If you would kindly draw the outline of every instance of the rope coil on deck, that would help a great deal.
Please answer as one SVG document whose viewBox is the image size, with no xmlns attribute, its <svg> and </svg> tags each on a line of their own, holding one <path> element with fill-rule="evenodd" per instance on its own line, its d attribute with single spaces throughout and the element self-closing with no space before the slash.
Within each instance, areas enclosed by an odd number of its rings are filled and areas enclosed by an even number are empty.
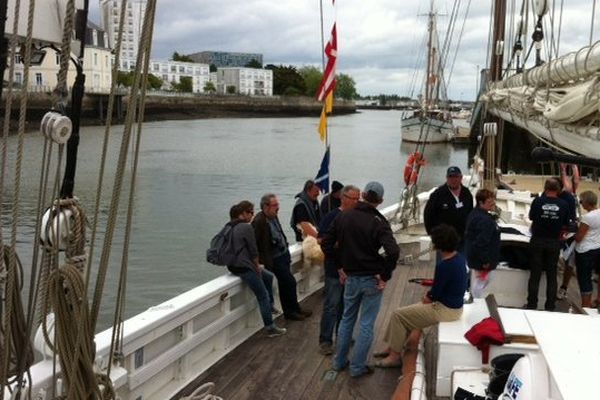
<svg viewBox="0 0 600 400">
<path fill-rule="evenodd" d="M 224 400 L 220 397 L 211 393 L 215 386 L 214 382 L 208 382 L 203 384 L 195 390 L 188 396 L 181 397 L 181 400 Z"/>
</svg>

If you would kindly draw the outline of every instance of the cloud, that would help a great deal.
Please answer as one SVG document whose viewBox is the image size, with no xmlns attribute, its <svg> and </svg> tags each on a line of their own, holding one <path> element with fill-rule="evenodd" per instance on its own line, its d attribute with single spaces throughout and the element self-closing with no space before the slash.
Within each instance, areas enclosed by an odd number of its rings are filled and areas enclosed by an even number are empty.
<svg viewBox="0 0 600 400">
<path fill-rule="evenodd" d="M 153 57 L 167 59 L 174 51 L 189 53 L 207 50 L 214 50 L 263 53 L 265 63 L 321 66 L 321 39 L 319 2 L 315 0 L 232 0 L 211 1 L 205 0 L 158 0 L 153 46 Z M 420 87 L 420 83 L 410 83 L 414 75 L 424 75 L 414 71 L 418 59 L 425 61 L 424 50 L 429 2 L 413 0 L 337 0 L 335 13 L 330 1 L 323 0 L 325 41 L 329 37 L 332 21 L 337 19 L 339 50 L 338 71 L 353 76 L 361 95 L 385 93 L 407 95 L 410 87 Z M 486 65 L 492 0 L 472 0 L 461 41 L 461 46 L 454 65 L 449 90 L 451 98 L 474 99 L 477 66 L 483 69 Z M 560 52 L 573 51 L 588 43 L 593 2 L 589 0 L 570 0 L 565 2 L 554 1 L 547 18 L 545 37 L 557 39 L 559 35 L 558 22 L 561 18 L 560 9 L 563 4 Z M 444 36 L 454 1 L 437 1 L 439 33 Z M 530 15 L 526 43 L 530 43 L 533 19 Z M 511 16 L 510 1 L 507 22 L 514 27 L 516 19 Z M 455 36 L 460 33 L 463 24 L 461 19 L 455 25 Z M 470 1 L 459 1 L 462 16 Z M 600 23 L 596 23 L 594 38 L 599 39 Z M 507 35 L 515 30 L 508 26 Z M 512 44 L 512 39 L 506 38 L 507 45 Z M 520 2 L 516 2 L 515 8 L 520 9 Z M 554 24 L 549 23 L 552 12 Z M 597 21 L 600 10 L 596 10 Z"/>
</svg>

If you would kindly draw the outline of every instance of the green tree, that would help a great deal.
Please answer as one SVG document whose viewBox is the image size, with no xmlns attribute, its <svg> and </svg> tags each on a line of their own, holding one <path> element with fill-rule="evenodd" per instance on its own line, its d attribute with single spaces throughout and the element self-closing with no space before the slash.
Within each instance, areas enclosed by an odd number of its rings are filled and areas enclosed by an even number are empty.
<svg viewBox="0 0 600 400">
<path fill-rule="evenodd" d="M 217 72 L 217 67 L 216 65 L 211 63 L 209 66 L 209 72 Z"/>
<path fill-rule="evenodd" d="M 313 66 L 306 66 L 299 69 L 298 72 L 302 77 L 306 86 L 305 95 L 312 97 L 316 96 L 318 88 L 322 79 L 323 74 L 319 69 Z"/>
<path fill-rule="evenodd" d="M 119 71 L 118 70 L 117 77 L 117 83 L 118 85 L 128 87 L 132 86 L 133 82 L 133 75 L 131 72 Z"/>
<path fill-rule="evenodd" d="M 214 93 L 216 92 L 216 88 L 213 82 L 209 81 L 207 81 L 204 86 L 202 90 L 206 93 Z"/>
<path fill-rule="evenodd" d="M 345 100 L 352 100 L 357 98 L 358 94 L 356 90 L 355 83 L 354 79 L 350 75 L 342 74 L 338 74 L 337 77 L 336 90 L 335 92 L 336 96 Z"/>
<path fill-rule="evenodd" d="M 147 81 L 148 79 L 148 84 L 151 89 L 157 90 L 161 88 L 163 84 L 163 81 L 159 78 L 156 76 L 152 74 L 148 74 Z"/>
<path fill-rule="evenodd" d="M 273 71 L 273 94 L 278 95 L 303 95 L 306 91 L 306 86 L 304 80 L 295 67 L 290 65 L 288 66 L 281 65 L 277 66 L 270 64 L 264 67 Z"/>
<path fill-rule="evenodd" d="M 226 88 L 226 93 L 229 94 L 235 94 L 236 92 L 236 86 L 232 85 L 228 85 Z"/>
<path fill-rule="evenodd" d="M 176 91 L 181 92 L 189 92 L 189 93 L 193 92 L 193 84 L 192 77 L 186 76 L 181 76 L 180 79 L 179 83 L 176 83 L 172 84 L 173 87 Z"/>
<path fill-rule="evenodd" d="M 245 67 L 250 68 L 257 68 L 261 69 L 262 67 L 262 63 L 261 63 L 257 60 L 256 59 L 252 59 L 252 60 L 248 62 L 245 66 Z"/>
<path fill-rule="evenodd" d="M 172 60 L 174 61 L 189 62 L 194 62 L 194 60 L 189 57 L 190 56 L 184 54 L 180 54 L 176 51 L 175 51 L 172 56 Z"/>
</svg>

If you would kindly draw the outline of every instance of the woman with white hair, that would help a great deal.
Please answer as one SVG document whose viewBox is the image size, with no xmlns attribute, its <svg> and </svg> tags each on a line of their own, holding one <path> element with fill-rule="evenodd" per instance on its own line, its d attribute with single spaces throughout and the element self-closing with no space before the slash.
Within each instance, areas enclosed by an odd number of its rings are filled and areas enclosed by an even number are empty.
<svg viewBox="0 0 600 400">
<path fill-rule="evenodd" d="M 592 307 L 592 301 L 591 300 L 593 291 L 592 276 L 593 271 L 599 272 L 598 264 L 600 261 L 600 211 L 597 207 L 598 199 L 597 195 L 591 191 L 586 191 L 579 194 L 580 203 L 583 209 L 588 212 L 582 216 L 575 238 L 576 244 L 575 250 L 576 252 L 576 263 L 577 277 L 581 294 L 582 307 Z M 598 304 L 598 298 L 594 302 Z"/>
</svg>

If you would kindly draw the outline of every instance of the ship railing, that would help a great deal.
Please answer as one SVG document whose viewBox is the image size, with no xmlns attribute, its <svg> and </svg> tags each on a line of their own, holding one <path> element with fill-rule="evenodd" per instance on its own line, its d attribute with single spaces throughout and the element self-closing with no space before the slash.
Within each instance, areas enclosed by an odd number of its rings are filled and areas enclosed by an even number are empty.
<svg viewBox="0 0 600 400">
<path fill-rule="evenodd" d="M 111 378 L 118 396 L 121 400 L 162 400 L 170 398 L 263 327 L 254 293 L 238 278 L 228 273 L 148 309 L 124 322 L 122 354 L 118 355 L 120 365 L 111 367 Z M 293 272 L 297 282 L 299 301 L 323 288 L 323 269 L 321 265 L 304 265 L 301 246 L 295 243 L 290 248 Z M 62 393 L 62 381 L 54 379 L 52 356 L 32 366 L 33 394 L 39 400 L 49 399 L 53 392 L 52 385 L 56 382 L 56 390 L 58 394 Z M 101 370 L 106 370 L 110 348 L 112 328 L 96 334 L 96 365 Z M 382 209 L 383 214 L 388 218 L 393 217 L 398 204 Z"/>
</svg>

